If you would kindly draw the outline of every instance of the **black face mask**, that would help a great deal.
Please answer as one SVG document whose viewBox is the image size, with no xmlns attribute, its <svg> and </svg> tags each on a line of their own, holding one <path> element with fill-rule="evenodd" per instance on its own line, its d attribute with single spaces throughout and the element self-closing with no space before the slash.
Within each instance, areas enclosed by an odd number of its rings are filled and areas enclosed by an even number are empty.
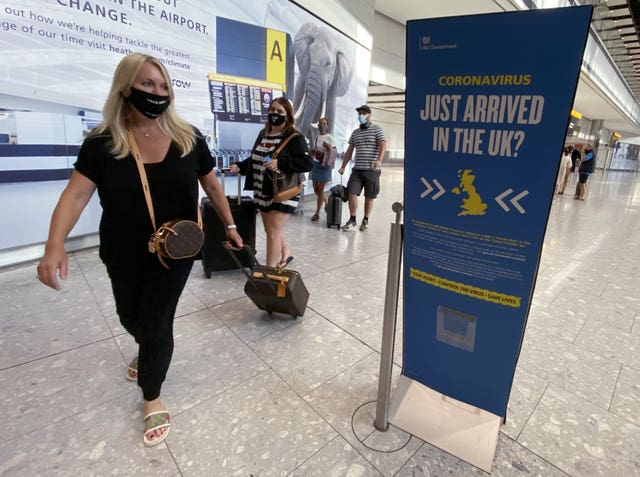
<svg viewBox="0 0 640 477">
<path fill-rule="evenodd" d="M 161 96 L 153 94 L 131 87 L 130 89 L 131 93 L 127 100 L 143 115 L 150 119 L 154 119 L 158 117 L 166 110 L 170 103 L 170 99 L 169 96 Z"/>
<path fill-rule="evenodd" d="M 274 126 L 278 126 L 284 124 L 286 120 L 286 117 L 277 113 L 269 113 L 268 116 L 268 120 L 270 124 Z"/>
</svg>

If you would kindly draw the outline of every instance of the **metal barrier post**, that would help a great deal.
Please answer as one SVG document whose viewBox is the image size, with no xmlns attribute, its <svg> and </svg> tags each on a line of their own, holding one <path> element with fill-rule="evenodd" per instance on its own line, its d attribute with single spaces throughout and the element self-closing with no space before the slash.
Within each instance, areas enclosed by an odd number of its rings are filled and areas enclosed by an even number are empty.
<svg viewBox="0 0 640 477">
<path fill-rule="evenodd" d="M 403 239 L 403 226 L 401 222 L 404 205 L 400 202 L 396 202 L 391 206 L 396 215 L 395 223 L 391 224 L 390 239 L 384 311 L 379 378 L 376 415 L 374 426 L 377 430 L 387 431 L 389 427 L 388 412 L 391 387 L 395 335 L 397 315 L 398 298 Z"/>
</svg>

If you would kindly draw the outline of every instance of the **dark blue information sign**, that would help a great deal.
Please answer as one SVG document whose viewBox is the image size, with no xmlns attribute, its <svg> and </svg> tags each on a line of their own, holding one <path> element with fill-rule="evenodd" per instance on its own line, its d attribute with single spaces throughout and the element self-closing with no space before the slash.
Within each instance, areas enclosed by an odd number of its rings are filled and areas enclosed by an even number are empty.
<svg viewBox="0 0 640 477">
<path fill-rule="evenodd" d="M 559 163 L 580 70 L 592 9 L 587 6 L 411 21 L 407 23 L 407 61 L 405 167 L 404 332 L 403 374 L 441 393 L 504 417 L 528 313 Z"/>
</svg>

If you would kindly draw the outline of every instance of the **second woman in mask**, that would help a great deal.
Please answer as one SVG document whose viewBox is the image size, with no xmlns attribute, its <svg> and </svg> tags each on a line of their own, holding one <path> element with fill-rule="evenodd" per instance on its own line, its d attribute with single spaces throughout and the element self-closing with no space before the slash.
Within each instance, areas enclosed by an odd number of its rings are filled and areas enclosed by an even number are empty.
<svg viewBox="0 0 640 477">
<path fill-rule="evenodd" d="M 312 169 L 312 162 L 304 137 L 294 129 L 294 111 L 289 101 L 284 97 L 273 99 L 268 109 L 268 119 L 264 129 L 259 133 L 250 157 L 239 163 L 231 164 L 231 172 L 246 175 L 244 190 L 254 190 L 254 202 L 260 211 L 266 235 L 266 266 L 285 266 L 293 259 L 292 250 L 285 240 L 284 229 L 291 214 L 295 213 L 300 197 L 296 196 L 282 202 L 274 202 L 273 177 L 277 174 L 303 173 Z M 285 141 L 292 136 L 276 157 L 272 158 L 273 153 L 277 150 L 281 142 Z"/>
</svg>

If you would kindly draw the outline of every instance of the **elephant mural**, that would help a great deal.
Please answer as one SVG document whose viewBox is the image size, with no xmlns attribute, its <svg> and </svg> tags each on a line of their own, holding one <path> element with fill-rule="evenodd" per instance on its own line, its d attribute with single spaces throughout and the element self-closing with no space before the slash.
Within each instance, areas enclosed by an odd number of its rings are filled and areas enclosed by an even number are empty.
<svg viewBox="0 0 640 477">
<path fill-rule="evenodd" d="M 327 118 L 331 127 L 335 125 L 336 98 L 346 94 L 353 76 L 353 70 L 352 61 L 339 38 L 333 32 L 312 23 L 305 23 L 296 34 L 294 40 L 294 51 L 299 70 L 299 75 L 295 85 L 293 103 L 297 116 L 295 124 L 297 129 L 307 137 L 311 137 L 311 124 L 316 122 L 323 116 Z"/>
</svg>

